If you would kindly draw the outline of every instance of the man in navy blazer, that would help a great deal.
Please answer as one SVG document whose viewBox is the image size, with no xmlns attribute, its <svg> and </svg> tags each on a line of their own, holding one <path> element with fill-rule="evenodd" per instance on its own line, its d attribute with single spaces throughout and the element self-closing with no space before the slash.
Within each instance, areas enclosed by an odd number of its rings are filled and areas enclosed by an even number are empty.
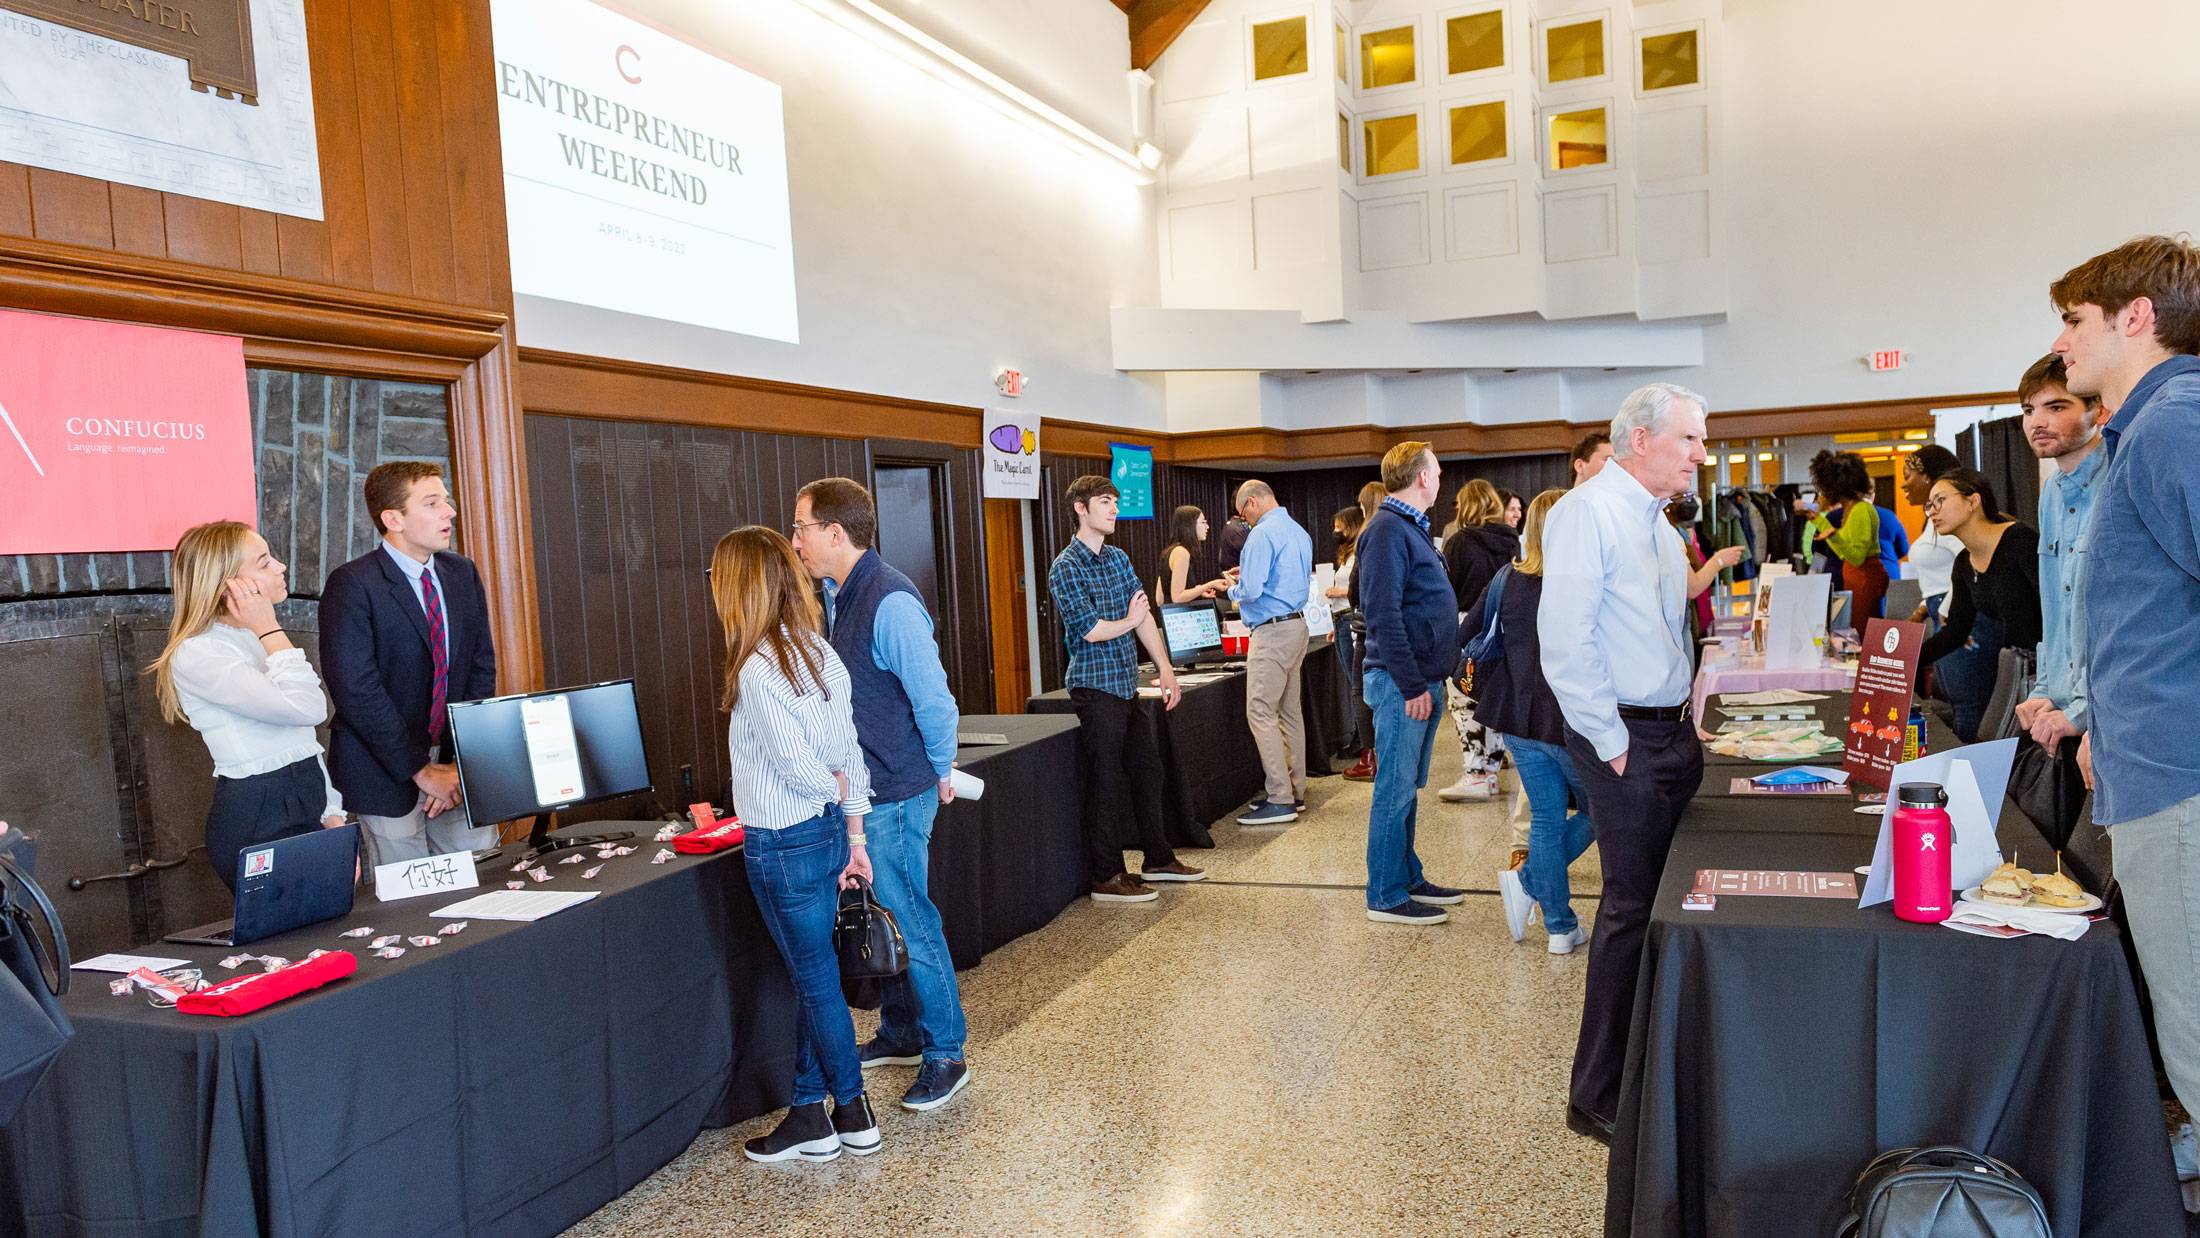
<svg viewBox="0 0 2200 1238">
<path fill-rule="evenodd" d="M 330 573 L 319 607 L 321 668 L 334 706 L 328 760 L 331 780 L 363 824 L 374 864 L 487 847 L 496 841 L 493 825 L 473 826 L 464 807 L 448 730 L 447 704 L 495 696 L 495 654 L 484 590 L 472 561 L 451 551 L 456 511 L 438 466 L 422 462 L 392 462 L 375 468 L 364 482 L 367 507 L 384 536 L 380 546 Z"/>
</svg>

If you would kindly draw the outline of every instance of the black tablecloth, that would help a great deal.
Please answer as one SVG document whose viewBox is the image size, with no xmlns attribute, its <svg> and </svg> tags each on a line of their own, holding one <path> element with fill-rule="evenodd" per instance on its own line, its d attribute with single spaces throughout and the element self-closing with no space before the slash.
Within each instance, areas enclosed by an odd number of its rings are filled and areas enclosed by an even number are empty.
<svg viewBox="0 0 2200 1238">
<path fill-rule="evenodd" d="M 1916 1144 L 1957 1143 L 2006 1160 L 2043 1193 L 2056 1234 L 2179 1234 L 2183 1224 L 2152 1067 L 2118 931 L 2104 920 L 2075 943 L 2038 937 L 2003 942 L 1898 920 L 1886 905 L 1860 911 L 1848 900 L 1726 896 L 1708 913 L 1680 909 L 1697 868 L 1844 870 L 1869 861 L 1877 824 L 1840 804 L 1780 802 L 1780 825 L 1751 832 L 1706 828 L 1702 802 L 1675 840 L 1649 930 L 1608 1184 L 1607 1235 L 1827 1235 L 1858 1172 L 1879 1151 Z M 1758 801 L 1726 800 L 1724 806 L 1764 813 Z"/>
<path fill-rule="evenodd" d="M 1162 758 L 1164 782 L 1159 799 L 1164 834 L 1173 846 L 1214 847 L 1208 825 L 1258 796 L 1264 784 L 1258 754 L 1244 716 L 1247 676 L 1243 670 L 1220 672 L 1213 681 L 1185 685 L 1176 710 L 1165 710 L 1159 698 L 1141 696 L 1136 705 L 1139 724 L 1150 728 Z M 1030 713 L 1075 713 L 1067 690 L 1059 689 L 1030 699 L 1027 707 Z M 1136 834 L 1125 831 L 1126 845 Z"/>
<path fill-rule="evenodd" d="M 364 923 L 384 933 L 430 934 L 445 921 L 431 913 L 465 895 L 362 905 L 353 916 L 244 948 L 301 960 L 312 948 L 353 948 L 361 974 L 246 1018 L 191 1017 L 108 994 L 106 976 L 80 972 L 66 1003 L 78 1034 L 16 1121 L 0 1135 L 0 1232 L 116 1238 L 167 1235 L 538 1235 L 557 1232 L 623 1193 L 684 1150 L 702 1127 L 730 1124 L 785 1105 L 793 1077 L 795 1003 L 783 966 L 757 914 L 739 852 L 652 865 L 647 823 L 638 850 L 584 882 L 581 865 L 551 866 L 557 880 L 538 889 L 599 889 L 602 897 L 529 926 L 475 919 L 461 936 L 384 961 L 339 932 Z M 162 944 L 141 952 L 192 959 L 217 977 L 224 949 Z M 492 863 L 484 884 L 500 889 L 509 864 Z"/>
<path fill-rule="evenodd" d="M 1349 755 L 1350 760 L 1357 760 L 1356 746 L 1352 744 L 1353 708 L 1348 694 L 1347 675 L 1340 663 L 1336 646 L 1330 638 L 1324 638 L 1309 647 L 1302 666 L 1302 715 L 1306 732 L 1309 775 L 1319 777 L 1334 773 L 1333 759 Z"/>
<path fill-rule="evenodd" d="M 940 911 L 953 962 L 959 968 L 975 965 L 983 955 L 1050 922 L 1062 908 L 1087 892 L 1089 877 L 1082 818 L 1081 770 L 1075 718 L 1057 715 L 963 715 L 960 731 L 1008 735 L 1008 745 L 963 746 L 957 759 L 962 769 L 987 782 L 984 799 L 945 804 L 935 825 L 930 855 L 930 890 Z"/>
</svg>

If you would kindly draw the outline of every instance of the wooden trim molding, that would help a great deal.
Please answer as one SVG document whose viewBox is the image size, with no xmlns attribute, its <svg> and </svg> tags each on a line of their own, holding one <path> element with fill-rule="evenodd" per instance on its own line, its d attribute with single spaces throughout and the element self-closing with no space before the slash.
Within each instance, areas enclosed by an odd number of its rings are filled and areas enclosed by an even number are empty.
<svg viewBox="0 0 2200 1238">
<path fill-rule="evenodd" d="M 1781 437 L 1917 427 L 1931 424 L 1933 410 L 2016 403 L 2015 392 L 1987 392 L 1928 398 L 1897 399 L 1715 412 L 1708 418 L 1710 435 L 1714 440 Z"/>
<path fill-rule="evenodd" d="M 517 400 L 512 347 L 507 327 L 502 344 L 473 365 L 449 388 L 455 489 L 467 554 L 479 565 L 490 600 L 501 690 L 508 693 L 535 690 L 542 685 L 543 669 L 522 410 Z"/>
</svg>

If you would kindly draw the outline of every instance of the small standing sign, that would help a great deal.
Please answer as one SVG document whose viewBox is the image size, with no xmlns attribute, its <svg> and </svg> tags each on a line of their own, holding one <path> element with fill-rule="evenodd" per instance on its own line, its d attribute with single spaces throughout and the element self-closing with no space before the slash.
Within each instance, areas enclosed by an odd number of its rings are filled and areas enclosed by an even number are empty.
<svg viewBox="0 0 2200 1238">
<path fill-rule="evenodd" d="M 475 888 L 480 884 L 471 852 L 461 851 L 452 853 L 379 865 L 374 871 L 377 899 L 385 902 Z"/>
<path fill-rule="evenodd" d="M 1887 790 L 1891 774 L 1900 760 L 1924 633 L 1922 624 L 1873 618 L 1866 624 L 1844 746 L 1844 768 L 1856 783 Z"/>
</svg>

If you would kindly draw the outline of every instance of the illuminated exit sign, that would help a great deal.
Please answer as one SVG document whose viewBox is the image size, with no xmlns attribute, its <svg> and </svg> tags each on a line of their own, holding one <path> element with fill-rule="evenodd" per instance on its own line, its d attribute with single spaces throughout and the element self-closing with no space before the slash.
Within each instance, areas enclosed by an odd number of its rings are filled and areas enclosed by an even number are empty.
<svg viewBox="0 0 2200 1238">
<path fill-rule="evenodd" d="M 1871 352 L 1867 358 L 1869 368 L 1875 372 L 1889 371 L 1901 369 L 1905 361 L 1905 352 L 1898 349 Z"/>
</svg>

